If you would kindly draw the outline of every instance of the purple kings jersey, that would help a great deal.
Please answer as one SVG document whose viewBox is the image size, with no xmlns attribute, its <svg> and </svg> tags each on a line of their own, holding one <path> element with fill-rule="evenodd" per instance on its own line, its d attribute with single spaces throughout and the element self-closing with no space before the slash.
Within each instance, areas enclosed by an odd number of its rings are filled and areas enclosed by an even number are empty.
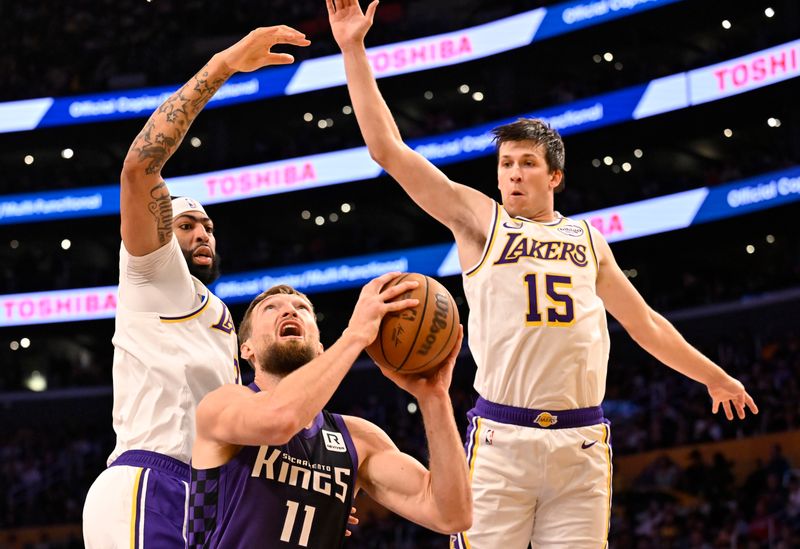
<svg viewBox="0 0 800 549">
<path fill-rule="evenodd" d="M 200 470 L 192 468 L 189 505 L 188 548 L 261 549 L 297 547 L 320 548 L 338 548 L 343 544 L 348 516 L 352 504 L 358 460 L 353 442 L 341 416 L 323 410 L 315 419 L 311 428 L 302 430 L 283 446 L 246 446 L 227 463 L 219 467 Z M 257 391 L 258 387 L 251 383 L 250 388 Z"/>
</svg>

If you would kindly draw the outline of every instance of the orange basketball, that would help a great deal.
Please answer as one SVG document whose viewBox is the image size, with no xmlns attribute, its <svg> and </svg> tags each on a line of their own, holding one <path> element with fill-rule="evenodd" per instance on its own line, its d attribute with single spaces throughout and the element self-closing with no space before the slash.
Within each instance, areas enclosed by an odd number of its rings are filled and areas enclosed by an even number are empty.
<svg viewBox="0 0 800 549">
<path fill-rule="evenodd" d="M 394 313 L 387 314 L 383 319 L 376 340 L 366 348 L 367 353 L 379 366 L 408 374 L 416 374 L 428 371 L 440 366 L 452 349 L 458 339 L 459 331 L 459 313 L 453 298 L 446 288 L 433 278 L 417 273 L 404 273 L 389 282 L 386 288 L 407 280 L 415 280 L 420 283 L 418 287 L 396 298 L 397 300 L 415 298 L 419 300 L 419 304 L 413 308 Z"/>
</svg>

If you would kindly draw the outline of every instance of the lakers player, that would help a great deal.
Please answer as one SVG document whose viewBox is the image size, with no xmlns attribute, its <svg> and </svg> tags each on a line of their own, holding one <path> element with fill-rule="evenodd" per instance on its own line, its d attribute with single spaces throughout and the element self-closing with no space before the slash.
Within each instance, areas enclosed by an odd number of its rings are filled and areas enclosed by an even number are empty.
<svg viewBox="0 0 800 549">
<path fill-rule="evenodd" d="M 119 296 L 114 343 L 113 383 L 114 387 L 113 424 L 118 440 L 108 460 L 108 467 L 89 489 L 83 512 L 85 546 L 89 548 L 185 548 L 186 539 L 186 511 L 190 476 L 188 464 L 194 439 L 194 417 L 197 404 L 204 395 L 226 383 L 239 383 L 237 340 L 228 308 L 205 286 L 217 277 L 217 262 L 213 224 L 200 204 L 186 197 L 172 200 L 160 173 L 162 167 L 179 146 L 194 119 L 223 83 L 236 71 L 251 71 L 267 65 L 290 63 L 293 57 L 269 52 L 276 42 L 303 46 L 309 43 L 300 32 L 284 27 L 260 28 L 213 58 L 196 76 L 169 98 L 152 115 L 128 151 L 121 177 L 121 235 Z"/>
<path fill-rule="evenodd" d="M 288 286 L 277 286 L 261 294 L 251 303 L 240 327 L 241 353 L 256 369 L 255 381 L 247 388 L 229 384 L 209 394 L 199 405 L 197 417 L 197 440 L 193 451 L 188 547 L 214 549 L 300 547 L 324 549 L 342 546 L 354 495 L 362 488 L 375 500 L 404 517 L 439 532 L 452 533 L 470 526 L 471 502 L 467 472 L 448 391 L 461 339 L 436 375 L 428 377 L 387 373 L 391 380 L 417 398 L 423 415 L 430 451 L 430 471 L 412 457 L 401 452 L 381 429 L 364 419 L 330 413 L 322 409 L 365 346 L 376 338 L 381 319 L 387 313 L 418 305 L 416 298 L 389 302 L 419 284 L 407 281 L 381 292 L 381 288 L 399 273 L 390 273 L 365 284 L 344 334 L 323 353 L 313 309 L 307 297 Z"/>
<path fill-rule="evenodd" d="M 606 546 L 610 517 L 611 483 L 610 432 L 600 407 L 604 394 L 609 346 L 605 312 L 609 311 L 644 349 L 673 369 L 707 386 L 715 414 L 721 406 L 727 418 L 744 417 L 746 407 L 756 414 L 758 410 L 742 384 L 688 344 L 669 322 L 650 308 L 621 271 L 602 235 L 588 224 L 560 216 L 554 209 L 554 192 L 564 185 L 564 146 L 557 132 L 538 120 L 522 119 L 494 130 L 498 152 L 497 175 L 502 204 L 469 187 L 454 182 L 405 144 L 372 76 L 363 41 L 375 14 L 377 1 L 372 2 L 364 15 L 356 0 L 326 0 L 334 36 L 342 51 L 352 103 L 370 154 L 426 212 L 449 228 L 455 236 L 469 308 L 469 344 L 478 368 L 474 386 L 480 396 L 471 414 L 466 444 L 474 499 L 473 528 L 451 539 L 456 547 L 519 549 L 527 546 L 570 549 Z"/>
</svg>

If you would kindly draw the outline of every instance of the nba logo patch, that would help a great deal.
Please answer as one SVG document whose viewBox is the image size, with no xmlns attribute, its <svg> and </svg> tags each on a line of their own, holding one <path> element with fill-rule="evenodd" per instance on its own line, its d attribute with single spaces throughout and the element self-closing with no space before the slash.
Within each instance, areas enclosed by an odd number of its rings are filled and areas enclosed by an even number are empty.
<svg viewBox="0 0 800 549">
<path fill-rule="evenodd" d="M 493 445 L 493 441 L 494 431 L 493 429 L 487 429 L 485 436 L 485 443 L 488 445 Z"/>
<path fill-rule="evenodd" d="M 325 446 L 329 450 L 335 452 L 344 453 L 348 451 L 342 434 L 338 432 L 332 432 L 322 429 L 322 434 Z"/>
</svg>

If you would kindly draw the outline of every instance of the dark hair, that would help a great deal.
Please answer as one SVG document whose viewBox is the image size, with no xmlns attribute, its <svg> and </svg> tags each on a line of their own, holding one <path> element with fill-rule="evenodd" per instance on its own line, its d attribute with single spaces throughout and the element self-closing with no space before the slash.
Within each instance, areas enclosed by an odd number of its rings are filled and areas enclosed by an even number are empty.
<svg viewBox="0 0 800 549">
<path fill-rule="evenodd" d="M 287 295 L 297 295 L 305 299 L 311 305 L 313 313 L 313 305 L 305 294 L 288 285 L 282 284 L 274 286 L 255 297 L 249 305 L 239 326 L 238 334 L 240 342 L 244 342 L 250 337 L 252 329 L 251 316 L 253 310 L 265 299 L 271 296 L 280 294 Z"/>
<path fill-rule="evenodd" d="M 494 136 L 495 145 L 498 152 L 502 144 L 506 142 L 530 141 L 537 145 L 544 146 L 546 162 L 551 173 L 555 170 L 559 170 L 564 174 L 565 154 L 565 149 L 563 141 L 558 131 L 542 120 L 531 118 L 519 118 L 514 122 L 494 128 L 491 132 Z M 564 188 L 564 179 L 562 175 L 561 182 L 554 191 L 559 192 Z"/>
</svg>

